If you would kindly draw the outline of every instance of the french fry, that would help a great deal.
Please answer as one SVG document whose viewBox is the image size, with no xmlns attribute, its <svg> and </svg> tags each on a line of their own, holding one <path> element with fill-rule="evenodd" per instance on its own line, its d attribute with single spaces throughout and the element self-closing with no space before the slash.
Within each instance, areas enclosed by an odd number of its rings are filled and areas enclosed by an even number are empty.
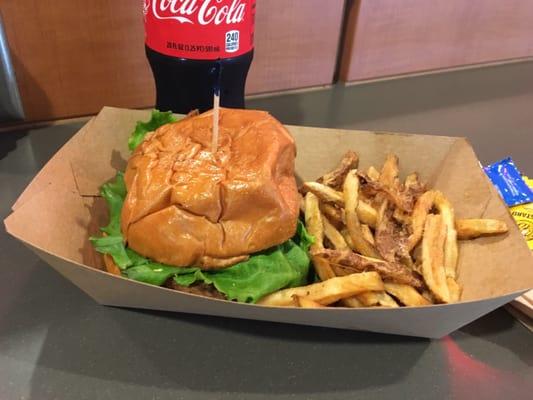
<svg viewBox="0 0 533 400">
<path fill-rule="evenodd" d="M 396 298 L 403 304 L 407 306 L 422 306 L 432 304 L 412 287 L 404 284 L 390 283 L 386 282 L 388 283 L 384 283 L 385 291 Z"/>
<path fill-rule="evenodd" d="M 405 182 L 404 184 L 407 189 L 414 187 L 416 187 L 420 185 L 417 173 L 411 173 L 406 177 Z"/>
<path fill-rule="evenodd" d="M 361 200 L 359 200 L 357 208 L 357 215 L 359 219 L 362 223 L 366 224 L 373 228 L 375 228 L 377 224 L 377 213 L 376 209 L 366 202 Z"/>
<path fill-rule="evenodd" d="M 343 189 L 345 208 L 345 218 L 347 227 L 354 250 L 364 255 L 375 258 L 381 258 L 378 252 L 373 245 L 364 239 L 357 213 L 359 185 L 359 180 L 356 170 L 351 170 L 347 175 L 345 179 Z"/>
<path fill-rule="evenodd" d="M 340 300 L 340 302 L 341 306 L 351 308 L 357 308 L 364 307 L 364 305 L 358 300 L 356 296 L 355 296 L 343 299 Z"/>
<path fill-rule="evenodd" d="M 329 262 L 326 258 L 319 256 L 315 256 L 311 255 L 311 260 L 315 270 L 321 281 L 325 281 L 329 279 L 334 278 L 336 275 Z"/>
<path fill-rule="evenodd" d="M 341 233 L 330 223 L 326 217 L 322 216 L 325 237 L 333 244 L 334 248 L 340 250 L 345 250 L 350 249 Z"/>
<path fill-rule="evenodd" d="M 366 240 L 373 245 L 375 245 L 375 242 L 374 237 L 371 230 L 368 225 L 365 224 L 361 224 L 361 229 L 364 239 Z"/>
<path fill-rule="evenodd" d="M 368 178 L 374 181 L 379 181 L 380 177 L 380 173 L 374 166 L 370 166 L 367 171 L 367 174 Z"/>
<path fill-rule="evenodd" d="M 457 237 L 457 233 L 455 229 L 455 221 L 454 210 L 448 199 L 438 190 L 435 199 L 435 206 L 438 211 L 442 215 L 443 221 L 446 227 L 446 238 L 444 252 L 444 261 L 446 276 L 456 279 L 457 275 L 458 250 Z"/>
<path fill-rule="evenodd" d="M 320 209 L 323 215 L 328 218 L 329 221 L 334 225 L 339 228 L 344 225 L 344 214 L 343 210 L 336 207 L 331 204 L 325 203 L 320 203 Z"/>
<path fill-rule="evenodd" d="M 317 197 L 312 192 L 306 193 L 304 206 L 305 208 L 304 212 L 305 216 L 305 225 L 309 233 L 315 238 L 315 242 L 311 246 L 311 250 L 323 249 L 324 229 L 323 222 L 319 207 L 319 202 Z"/>
<path fill-rule="evenodd" d="M 460 286 L 454 278 L 447 276 L 446 280 L 448 288 L 450 295 L 450 302 L 458 302 L 460 298 L 462 290 Z"/>
<path fill-rule="evenodd" d="M 372 292 L 365 292 L 358 295 L 356 297 L 363 306 L 368 307 L 377 306 L 394 308 L 395 307 L 399 307 L 395 300 L 384 291 L 376 291 Z"/>
<path fill-rule="evenodd" d="M 456 222 L 457 237 L 461 240 L 479 238 L 477 237 L 499 234 L 508 232 L 508 227 L 504 221 L 493 219 L 457 219 Z"/>
<path fill-rule="evenodd" d="M 118 276 L 122 276 L 120 270 L 112 258 L 109 254 L 104 254 L 103 257 L 104 262 L 107 272 Z"/>
<path fill-rule="evenodd" d="M 331 304 L 341 299 L 351 297 L 363 292 L 384 290 L 383 283 L 378 273 L 374 272 L 363 272 L 349 275 L 341 277 L 337 277 L 321 282 L 305 286 L 285 289 L 278 291 L 266 296 L 259 300 L 258 304 L 270 306 L 290 306 L 294 305 L 294 300 L 293 296 L 299 296 L 304 297 L 324 305 Z"/>
<path fill-rule="evenodd" d="M 386 186 L 391 187 L 389 188 L 394 188 L 398 186 L 399 166 L 399 161 L 397 156 L 393 154 L 389 154 L 387 157 L 380 174 L 379 182 Z"/>
<path fill-rule="evenodd" d="M 421 195 L 415 205 L 413 211 L 411 221 L 412 219 L 412 233 L 408 240 L 408 248 L 411 252 L 419 242 L 421 240 L 427 216 L 428 216 L 429 212 L 433 206 L 437 192 L 433 190 L 430 190 Z"/>
<path fill-rule="evenodd" d="M 340 192 L 330 187 L 320 183 L 316 182 L 306 182 L 301 186 L 305 191 L 310 192 L 314 194 L 323 201 L 328 203 L 332 203 L 342 207 L 344 206 L 344 201 L 342 192 Z"/>
<path fill-rule="evenodd" d="M 340 207 L 344 207 L 344 198 L 343 193 L 322 184 L 315 182 L 305 182 L 302 187 L 306 191 L 313 193 L 322 201 L 326 203 L 332 203 Z M 361 201 L 358 203 L 357 212 L 359 217 L 362 222 L 367 224 L 372 227 L 376 226 L 377 211 L 368 203 Z"/>
<path fill-rule="evenodd" d="M 297 305 L 302 308 L 325 308 L 327 307 L 305 296 L 293 296 L 296 300 Z"/>
<path fill-rule="evenodd" d="M 446 273 L 444 265 L 444 248 L 446 237 L 446 227 L 444 223 L 442 215 L 429 214 L 426 219 L 425 227 L 422 242 L 422 270 L 424 279 L 428 287 L 438 300 L 445 303 L 450 303 L 450 295 L 446 280 Z"/>
<path fill-rule="evenodd" d="M 318 179 L 318 182 L 333 188 L 336 189 L 341 189 L 346 175 L 349 171 L 358 167 L 359 159 L 358 155 L 354 152 L 350 150 L 343 157 L 340 163 L 336 169 L 324 175 Z"/>
</svg>

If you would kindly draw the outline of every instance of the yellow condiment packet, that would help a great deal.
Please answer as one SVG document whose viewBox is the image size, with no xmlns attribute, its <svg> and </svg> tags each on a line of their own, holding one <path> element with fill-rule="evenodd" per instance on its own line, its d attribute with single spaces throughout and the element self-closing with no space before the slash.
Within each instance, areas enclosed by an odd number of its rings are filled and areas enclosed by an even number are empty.
<svg viewBox="0 0 533 400">
<path fill-rule="evenodd" d="M 530 249 L 533 250 L 533 203 L 528 203 L 526 204 L 519 205 L 510 208 L 512 215 L 517 223 L 518 226 L 525 238 L 527 242 Z M 533 179 L 527 178 L 529 177 L 524 177 L 524 181 L 528 184 L 529 187 L 533 189 Z"/>
</svg>

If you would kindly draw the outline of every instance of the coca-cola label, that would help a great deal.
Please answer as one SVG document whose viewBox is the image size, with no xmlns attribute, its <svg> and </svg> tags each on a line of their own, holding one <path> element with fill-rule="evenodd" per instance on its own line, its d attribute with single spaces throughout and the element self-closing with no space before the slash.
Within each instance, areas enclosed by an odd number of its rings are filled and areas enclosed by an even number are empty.
<svg viewBox="0 0 533 400">
<path fill-rule="evenodd" d="M 143 9 L 145 25 L 145 41 L 147 46 L 153 50 L 166 55 L 188 59 L 207 60 L 234 57 L 247 53 L 253 49 L 254 32 L 255 0 L 144 0 Z"/>
</svg>

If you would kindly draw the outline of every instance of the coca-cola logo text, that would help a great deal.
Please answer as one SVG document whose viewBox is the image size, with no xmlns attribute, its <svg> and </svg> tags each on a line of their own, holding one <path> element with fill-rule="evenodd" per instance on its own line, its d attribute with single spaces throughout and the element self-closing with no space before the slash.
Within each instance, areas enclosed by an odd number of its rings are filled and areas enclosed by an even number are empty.
<svg viewBox="0 0 533 400">
<path fill-rule="evenodd" d="M 168 19 L 174 20 L 183 23 L 206 25 L 213 24 L 217 25 L 224 24 L 230 25 L 242 22 L 244 18 L 246 5 L 242 0 L 232 0 L 230 5 L 228 1 L 220 0 L 153 0 L 151 7 L 154 17 L 161 20 Z M 150 9 L 150 0 L 145 0 L 144 7 Z"/>
</svg>

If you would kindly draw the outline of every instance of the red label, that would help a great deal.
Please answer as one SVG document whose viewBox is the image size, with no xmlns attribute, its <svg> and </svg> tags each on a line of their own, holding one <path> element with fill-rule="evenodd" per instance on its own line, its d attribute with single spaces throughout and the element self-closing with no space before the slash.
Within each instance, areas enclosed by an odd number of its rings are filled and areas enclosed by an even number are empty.
<svg viewBox="0 0 533 400">
<path fill-rule="evenodd" d="M 191 59 L 204 60 L 235 57 L 247 53 L 253 49 L 255 7 L 255 0 L 144 0 L 145 40 L 147 46 L 157 52 L 170 56 Z"/>
</svg>

